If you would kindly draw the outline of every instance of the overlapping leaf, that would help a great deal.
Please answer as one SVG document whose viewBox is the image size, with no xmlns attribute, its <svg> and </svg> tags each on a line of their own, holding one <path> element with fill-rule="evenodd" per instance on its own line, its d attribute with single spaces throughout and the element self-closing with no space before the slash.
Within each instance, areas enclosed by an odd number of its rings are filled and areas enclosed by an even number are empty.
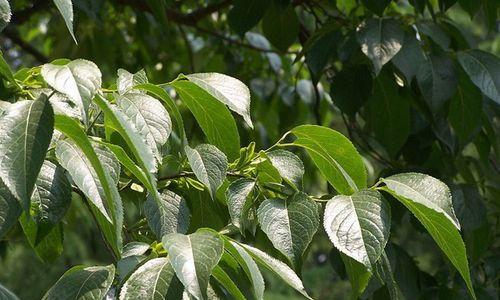
<svg viewBox="0 0 500 300">
<path fill-rule="evenodd" d="M 173 268 L 168 257 L 162 257 L 149 260 L 134 271 L 121 288 L 119 300 L 151 299 L 158 300 L 167 299 L 182 299 L 183 289 L 182 284 L 176 276 Z"/>
<path fill-rule="evenodd" d="M 53 110 L 46 96 L 42 94 L 37 100 L 33 101 L 26 100 L 17 102 L 9 106 L 0 120 L 0 177 L 12 194 L 21 204 L 24 209 L 28 210 L 30 206 L 30 199 L 39 172 L 45 158 L 45 154 L 48 148 L 53 132 L 54 121 Z"/>
<path fill-rule="evenodd" d="M 392 59 L 399 51 L 402 47 L 404 40 L 405 33 L 394 19 L 386 19 L 378 18 L 376 19 L 368 19 L 357 28 L 357 38 L 363 52 L 372 62 L 374 66 L 376 75 L 378 74 L 384 65 Z"/>
<path fill-rule="evenodd" d="M 200 231 L 189 235 L 178 234 L 176 233 L 167 235 L 162 238 L 163 245 L 167 250 L 173 267 L 177 276 L 189 293 L 195 298 L 199 300 L 207 298 L 207 290 L 210 276 L 214 267 L 218 264 L 223 252 L 223 241 L 213 233 L 206 231 Z"/>
<path fill-rule="evenodd" d="M 371 269 L 380 256 L 389 238 L 390 224 L 390 207 L 379 192 L 370 190 L 361 190 L 349 196 L 340 195 L 333 198 L 328 202 L 325 209 L 324 224 L 325 230 L 333 244 L 343 253 L 360 263 Z"/>
<path fill-rule="evenodd" d="M 72 268 L 65 273 L 43 297 L 44 300 L 67 299 L 73 299 L 77 300 L 84 299 L 103 299 L 110 288 L 114 278 L 115 268 L 112 264 L 108 266 L 96 266 L 92 267 L 78 266 Z"/>
<path fill-rule="evenodd" d="M 341 194 L 352 194 L 357 190 L 366 187 L 367 176 L 365 167 L 363 162 L 355 147 L 346 137 L 334 130 L 324 127 L 312 125 L 304 125 L 293 128 L 291 131 L 297 138 L 292 144 L 298 146 L 305 148 L 317 167 L 330 184 Z"/>
<path fill-rule="evenodd" d="M 41 73 L 45 81 L 53 88 L 59 92 L 64 94 L 79 107 L 83 115 L 84 122 L 88 122 L 88 109 L 92 99 L 97 91 L 101 86 L 102 81 L 101 77 L 102 77 L 100 70 L 94 63 L 83 59 L 78 59 L 67 63 L 61 62 L 46 64 L 42 66 Z"/>
<path fill-rule="evenodd" d="M 264 201 L 259 207 L 257 213 L 258 219 L 261 227 L 275 247 L 287 257 L 297 269 L 300 265 L 302 256 L 311 241 L 319 226 L 320 221 L 318 205 L 303 193 L 298 193 L 287 199 L 269 199 Z"/>
<path fill-rule="evenodd" d="M 155 199 L 150 193 L 147 200 L 144 204 L 144 211 L 150 227 L 157 237 L 161 238 L 165 235 L 172 233 L 186 233 L 189 226 L 190 212 L 185 200 L 180 196 L 171 191 L 165 190 L 160 194 L 159 199 Z"/>
<path fill-rule="evenodd" d="M 186 80 L 177 80 L 171 84 L 192 113 L 207 137 L 209 142 L 226 154 L 231 161 L 238 157 L 240 145 L 240 141 L 238 132 L 235 121 L 228 109 L 223 103 L 216 99 L 206 91 L 198 86 L 194 83 Z"/>
<path fill-rule="evenodd" d="M 253 202 L 251 195 L 256 183 L 255 180 L 250 179 L 246 178 L 240 178 L 240 179 L 233 181 L 229 186 L 226 192 L 226 196 L 228 208 L 232 224 L 239 228 L 242 233 L 249 227 L 249 217 L 256 217 L 252 215 L 251 210 Z"/>
<path fill-rule="evenodd" d="M 253 128 L 253 126 L 250 115 L 250 92 L 247 86 L 238 79 L 219 73 L 196 73 L 194 74 L 186 75 L 187 79 L 206 91 L 216 99 L 227 105 L 232 110 L 242 116 L 249 127 Z"/>
<path fill-rule="evenodd" d="M 193 149 L 188 146 L 185 147 L 185 151 L 191 167 L 196 176 L 208 189 L 213 199 L 217 190 L 222 184 L 226 176 L 226 174 L 228 163 L 226 156 L 218 149 L 215 146 L 207 144 L 202 144 Z"/>
<path fill-rule="evenodd" d="M 460 226 L 453 210 L 451 195 L 447 186 L 440 181 L 428 175 L 416 173 L 405 173 L 403 174 L 394 175 L 383 180 L 387 186 L 383 189 L 390 193 L 407 207 L 423 225 L 464 279 L 471 295 L 475 298 L 469 271 L 465 246 L 458 231 Z"/>
<path fill-rule="evenodd" d="M 169 114 L 162 104 L 156 99 L 146 94 L 138 92 L 129 92 L 116 97 L 118 105 L 126 116 L 130 119 L 139 133 L 144 139 L 147 145 L 149 146 L 155 157 L 157 162 L 160 163 L 162 159 L 161 148 L 165 145 L 172 130 L 172 125 Z"/>
</svg>

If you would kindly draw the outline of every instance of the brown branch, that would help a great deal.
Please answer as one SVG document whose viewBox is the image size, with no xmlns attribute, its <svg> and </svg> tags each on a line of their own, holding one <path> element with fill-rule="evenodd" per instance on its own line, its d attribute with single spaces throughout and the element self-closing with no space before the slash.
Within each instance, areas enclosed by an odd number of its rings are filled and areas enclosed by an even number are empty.
<svg viewBox="0 0 500 300">
<path fill-rule="evenodd" d="M 11 40 L 14 44 L 18 46 L 24 51 L 34 57 L 37 61 L 41 63 L 45 63 L 49 62 L 49 60 L 47 56 L 46 56 L 32 45 L 22 39 L 16 31 L 9 27 L 6 27 L 2 33 L 4 36 Z"/>
</svg>

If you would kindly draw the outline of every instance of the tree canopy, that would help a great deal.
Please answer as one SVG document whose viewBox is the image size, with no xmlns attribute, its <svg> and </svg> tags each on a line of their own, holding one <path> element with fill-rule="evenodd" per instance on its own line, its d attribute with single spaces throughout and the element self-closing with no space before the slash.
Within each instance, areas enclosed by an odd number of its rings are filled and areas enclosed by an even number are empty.
<svg viewBox="0 0 500 300">
<path fill-rule="evenodd" d="M 499 291 L 500 121 L 500 2 L 493 0 L 250 0 L 52 0 L 0 0 L 0 265 L 0 299 L 144 299 L 284 299 L 422 299 L 497 299 Z"/>
</svg>

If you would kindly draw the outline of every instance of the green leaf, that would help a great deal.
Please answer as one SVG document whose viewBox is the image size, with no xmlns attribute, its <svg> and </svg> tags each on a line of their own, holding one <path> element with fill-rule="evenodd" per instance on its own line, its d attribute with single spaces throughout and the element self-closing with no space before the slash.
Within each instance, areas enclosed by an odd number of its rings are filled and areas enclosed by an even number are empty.
<svg viewBox="0 0 500 300">
<path fill-rule="evenodd" d="M 258 220 L 262 229 L 266 234 L 276 249 L 283 253 L 297 270 L 300 268 L 302 257 L 318 228 L 320 223 L 319 206 L 304 193 L 298 193 L 287 199 L 269 199 L 262 202 L 257 211 Z"/>
<path fill-rule="evenodd" d="M 239 228 L 241 233 L 244 233 L 245 229 L 250 228 L 251 224 L 251 218 L 255 212 L 252 212 L 253 198 L 251 196 L 254 189 L 256 183 L 255 180 L 247 178 L 241 178 L 236 180 L 231 183 L 226 191 L 226 196 L 228 209 L 231 219 L 232 224 Z"/>
<path fill-rule="evenodd" d="M 17 221 L 22 212 L 21 207 L 18 202 L 1 180 L 0 181 L 0 238 L 2 238 Z"/>
<path fill-rule="evenodd" d="M 130 119 L 140 135 L 142 136 L 146 143 L 150 148 L 158 163 L 161 163 L 162 159 L 161 149 L 165 145 L 172 130 L 172 124 L 168 112 L 158 100 L 146 94 L 138 92 L 130 92 L 116 97 L 118 106 L 129 119 Z"/>
<path fill-rule="evenodd" d="M 45 158 L 46 152 L 49 146 L 53 131 L 54 121 L 53 110 L 46 96 L 42 94 L 37 100 L 33 101 L 26 100 L 17 102 L 9 106 L 5 111 L 0 121 L 0 177 L 12 194 L 20 203 L 24 210 L 28 210 L 30 206 L 30 200 L 38 174 Z"/>
<path fill-rule="evenodd" d="M 16 82 L 11 69 L 7 62 L 5 60 L 2 51 L 0 51 L 0 76 L 4 77 L 7 80 L 12 84 L 18 86 L 17 82 Z M 1 13 L 2 7 L 1 9 L 2 4 L 1 2 L 7 0 L 0 0 L 0 32 L 2 31 L 1 18 Z"/>
<path fill-rule="evenodd" d="M 253 294 L 256 299 L 263 299 L 264 295 L 265 285 L 264 280 L 260 271 L 257 265 L 253 259 L 244 248 L 237 243 L 233 241 L 226 239 L 228 243 L 225 243 L 225 250 L 229 252 L 238 262 L 245 272 L 247 276 L 250 280 L 252 284 Z"/>
<path fill-rule="evenodd" d="M 151 185 L 155 186 L 155 180 L 152 176 L 156 171 L 155 159 L 151 150 L 147 145 L 127 115 L 116 107 L 98 95 L 95 99 L 95 103 L 99 106 L 109 120 L 115 130 L 121 135 L 132 152 L 139 165 L 150 179 Z"/>
<path fill-rule="evenodd" d="M 264 0 L 256 0 L 252 1 L 240 0 L 235 0 L 233 6 L 227 16 L 229 24 L 233 30 L 241 36 L 243 36 L 246 32 L 254 27 L 261 19 L 266 11 L 270 1 Z"/>
<path fill-rule="evenodd" d="M 464 74 L 461 74 L 455 95 L 451 98 L 448 115 L 450 123 L 462 146 L 465 146 L 470 140 L 472 136 L 479 127 L 481 122 L 482 100 L 482 96 L 480 92 Z"/>
<path fill-rule="evenodd" d="M 397 21 L 393 19 L 372 18 L 365 21 L 357 28 L 357 38 L 363 52 L 372 62 L 374 66 L 376 75 L 378 74 L 384 65 L 392 59 L 399 51 L 402 47 L 404 41 L 405 33 L 400 27 Z"/>
<path fill-rule="evenodd" d="M 157 237 L 161 238 L 165 235 L 172 233 L 186 233 L 189 226 L 190 213 L 185 200 L 180 196 L 168 190 L 164 190 L 159 196 L 159 199 L 156 199 L 149 193 L 147 200 L 144 204 L 144 211 L 150 227 Z"/>
<path fill-rule="evenodd" d="M 173 267 L 178 278 L 183 284 L 188 292 L 194 297 L 199 300 L 207 298 L 207 289 L 210 276 L 212 271 L 219 261 L 222 256 L 223 250 L 223 241 L 213 233 L 208 231 L 199 231 L 189 235 L 185 235 L 176 233 L 167 235 L 162 238 L 163 245 L 168 252 Z"/>
<path fill-rule="evenodd" d="M 424 206 L 444 215 L 457 229 L 460 229 L 460 225 L 453 208 L 451 194 L 449 188 L 442 182 L 437 179 L 425 174 L 415 173 L 402 173 L 383 179 L 388 188 L 399 196 L 406 198 L 414 202 Z"/>
<path fill-rule="evenodd" d="M 299 146 L 305 148 L 315 164 L 329 183 L 341 194 L 351 194 L 358 190 L 366 187 L 367 176 L 365 167 L 361 157 L 351 142 L 344 136 L 336 131 L 325 127 L 313 125 L 302 125 L 290 130 L 297 138 L 292 145 Z"/>
<path fill-rule="evenodd" d="M 61 221 L 69 208 L 71 200 L 71 186 L 62 167 L 46 160 L 43 164 L 37 179 L 31 199 L 31 204 L 30 215 L 40 231 L 37 233 L 36 242 L 38 242 L 50 229 Z"/>
<path fill-rule="evenodd" d="M 118 183 L 120 178 L 121 168 L 120 163 L 114 153 L 108 147 L 108 146 L 103 143 L 92 141 L 91 143 L 97 155 L 103 166 L 105 166 L 111 178 L 116 186 Z"/>
<path fill-rule="evenodd" d="M 303 163 L 298 156 L 289 151 L 278 149 L 266 153 L 267 156 L 272 165 L 273 165 L 280 174 L 280 176 L 290 184 L 296 188 L 301 189 L 302 187 L 302 178 L 305 172 Z"/>
<path fill-rule="evenodd" d="M 10 21 L 11 19 L 11 15 L 12 15 L 10 6 L 8 1 L 6 0 L 0 0 L 0 33 L 5 28 Z"/>
<path fill-rule="evenodd" d="M 92 145 L 88 139 L 84 131 L 76 121 L 67 116 L 57 115 L 55 121 L 55 127 L 71 140 L 61 140 L 56 147 L 56 155 L 61 166 L 69 172 L 75 183 L 89 199 L 93 204 L 91 207 L 96 215 L 99 225 L 104 232 L 106 239 L 112 247 L 117 257 L 120 257 L 121 247 L 121 229 L 123 218 L 122 202 L 116 186 L 108 172 L 101 162 Z"/>
<path fill-rule="evenodd" d="M 395 157 L 398 152 L 405 143 L 410 133 L 410 105 L 408 99 L 399 94 L 397 85 L 391 74 L 387 74 L 384 72 L 374 80 L 374 92 L 367 105 L 367 120 L 369 128 L 372 130 L 378 142 L 384 146 L 392 157 Z"/>
<path fill-rule="evenodd" d="M 0 284 L 0 298 L 4 300 L 19 300 L 19 298 L 13 293 L 5 287 L 4 286 Z"/>
<path fill-rule="evenodd" d="M 435 115 L 443 106 L 447 99 L 449 99 L 455 92 L 457 84 L 457 78 L 452 60 L 446 56 L 442 55 L 432 55 L 426 56 L 426 60 L 419 69 L 417 76 L 418 85 L 426 102 L 427 102 L 431 110 Z"/>
<path fill-rule="evenodd" d="M 298 36 L 300 27 L 300 22 L 292 4 L 286 2 L 272 1 L 272 2 L 265 15 L 262 22 L 262 30 L 265 36 L 275 47 L 284 52 L 294 43 Z"/>
<path fill-rule="evenodd" d="M 82 59 L 77 59 L 65 64 L 54 63 L 44 64 L 41 69 L 41 74 L 44 80 L 53 88 L 59 92 L 64 94 L 69 97 L 70 100 L 78 106 L 83 115 L 84 123 L 88 122 L 88 110 L 91 102 L 101 85 L 101 73 L 98 67 L 93 62 Z"/>
<path fill-rule="evenodd" d="M 147 189 L 153 191 L 156 189 L 155 185 L 151 185 L 150 179 L 142 169 L 136 165 L 136 163 L 131 159 L 123 148 L 117 145 L 112 144 L 101 141 L 97 141 L 98 143 L 103 145 L 107 147 L 113 153 L 120 163 L 140 181 Z"/>
<path fill-rule="evenodd" d="M 237 79 L 220 73 L 194 73 L 196 74 L 185 75 L 186 78 L 207 92 L 213 97 L 228 106 L 233 111 L 241 115 L 249 127 L 253 128 L 252 121 L 250 115 L 250 92 L 248 88 L 244 83 Z"/>
<path fill-rule="evenodd" d="M 67 271 L 63 275 L 51 288 L 45 295 L 43 298 L 44 300 L 67 299 L 104 299 L 113 282 L 115 271 L 114 265 L 107 266 L 96 266 L 90 267 L 80 266 L 76 266 Z"/>
<path fill-rule="evenodd" d="M 496 55 L 479 50 L 470 50 L 458 53 L 458 59 L 462 67 L 469 76 L 472 82 L 488 97 L 500 105 L 500 60 Z"/>
<path fill-rule="evenodd" d="M 218 149 L 215 146 L 207 144 L 202 144 L 193 149 L 188 146 L 185 147 L 185 151 L 190 165 L 198 180 L 204 184 L 208 189 L 212 198 L 214 198 L 217 190 L 225 180 L 228 163 L 226 156 Z"/>
<path fill-rule="evenodd" d="M 182 117 L 178 108 L 174 101 L 164 89 L 152 84 L 146 83 L 144 84 L 140 84 L 135 87 L 136 89 L 149 92 L 164 102 L 170 115 L 173 119 L 175 127 L 174 133 L 176 132 L 182 144 L 186 144 L 185 140 L 185 136 L 184 125 Z"/>
<path fill-rule="evenodd" d="M 117 89 L 120 94 L 124 94 L 138 85 L 143 84 L 148 84 L 148 79 L 146 73 L 143 69 L 133 74 L 123 69 L 118 69 L 117 73 L 118 77 L 117 82 Z"/>
<path fill-rule="evenodd" d="M 372 273 L 361 263 L 360 263 L 346 255 L 341 253 L 341 257 L 343 262 L 345 266 L 346 272 L 350 282 L 352 290 L 351 299 L 358 299 L 360 295 L 362 295 L 368 284 L 372 275 Z"/>
<path fill-rule="evenodd" d="M 427 230 L 455 267 L 464 279 L 471 295 L 475 298 L 469 271 L 465 246 L 458 231 L 460 226 L 454 212 L 450 192 L 447 186 L 440 181 L 428 175 L 416 173 L 405 173 L 396 175 L 383 179 L 386 186 L 383 190 L 389 192 L 411 211 Z"/>
<path fill-rule="evenodd" d="M 212 276 L 220 283 L 231 296 L 231 299 L 240 300 L 245 300 L 246 298 L 240 290 L 233 280 L 233 277 L 231 276 L 218 265 L 217 265 L 212 272 L 213 274 Z"/>
<path fill-rule="evenodd" d="M 243 244 L 238 244 L 241 246 L 251 255 L 257 264 L 265 268 L 283 280 L 287 284 L 299 292 L 308 299 L 312 299 L 307 293 L 300 278 L 297 275 L 290 267 L 281 261 L 270 256 L 266 253 L 256 248 Z"/>
<path fill-rule="evenodd" d="M 192 82 L 185 80 L 177 80 L 171 84 L 175 89 L 182 100 L 193 114 L 211 144 L 215 145 L 219 149 L 226 154 L 231 161 L 239 157 L 240 140 L 235 121 L 228 109 L 225 105 L 216 99 L 207 92 Z"/>
<path fill-rule="evenodd" d="M 330 89 L 330 94 L 336 106 L 343 112 L 353 117 L 369 98 L 372 90 L 373 81 L 371 73 L 368 65 L 361 65 L 347 66 L 337 73 L 333 79 Z"/>
<path fill-rule="evenodd" d="M 148 261 L 135 270 L 123 285 L 120 292 L 120 300 L 152 299 L 156 300 L 169 299 L 182 299 L 183 289 L 182 284 L 176 276 L 173 268 L 168 257 L 162 257 L 158 258 L 155 258 Z"/>
<path fill-rule="evenodd" d="M 425 59 L 424 53 L 419 41 L 416 37 L 415 32 L 411 31 L 411 34 L 406 34 L 404 42 L 402 47 L 400 51 L 392 58 L 392 62 L 404 75 L 408 83 L 411 83 L 412 79 L 416 76 L 419 70 L 420 66 L 426 62 L 426 57 Z"/>
<path fill-rule="evenodd" d="M 53 226 L 48 229 L 46 229 L 35 222 L 30 215 L 29 217 L 24 213 L 20 218 L 20 222 L 27 239 L 30 245 L 41 260 L 46 263 L 52 263 L 60 256 L 63 251 L 63 228 L 61 223 L 56 226 Z M 41 235 L 41 230 L 46 231 Z"/>
<path fill-rule="evenodd" d="M 389 237 L 391 220 L 390 209 L 388 204 L 379 192 L 365 189 L 357 192 L 349 196 L 339 195 L 332 198 L 326 205 L 324 216 L 324 224 L 325 230 L 335 247 L 345 254 L 358 262 L 363 264 L 367 269 L 371 270 L 383 251 Z"/>
<path fill-rule="evenodd" d="M 74 19 L 73 8 L 72 0 L 53 0 L 54 3 L 60 12 L 72 37 L 77 45 L 77 41 L 75 35 L 74 36 L 73 23 Z"/>
<path fill-rule="evenodd" d="M 390 4 L 391 0 L 362 0 L 363 5 L 373 12 L 380 16 L 382 16 L 383 13 L 386 7 Z"/>
</svg>

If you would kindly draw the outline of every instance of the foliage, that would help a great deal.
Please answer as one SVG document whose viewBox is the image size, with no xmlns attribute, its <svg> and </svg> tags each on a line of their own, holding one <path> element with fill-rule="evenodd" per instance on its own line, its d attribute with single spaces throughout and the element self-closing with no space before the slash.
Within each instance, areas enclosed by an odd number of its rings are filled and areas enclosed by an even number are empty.
<svg viewBox="0 0 500 300">
<path fill-rule="evenodd" d="M 78 222 L 85 220 L 92 236 L 108 253 L 93 261 L 71 260 L 60 279 L 45 283 L 45 299 L 115 298 L 202 299 L 263 299 L 285 284 L 304 298 L 332 298 L 309 284 L 308 272 L 320 267 L 310 264 L 317 252 L 327 252 L 336 280 L 349 279 L 351 298 L 416 299 L 438 293 L 438 299 L 451 297 L 489 299 L 498 293 L 498 240 L 500 64 L 498 42 L 494 27 L 499 5 L 494 1 L 333 1 L 210 1 L 197 9 L 198 1 L 58 1 L 8 2 L 0 0 L 0 29 L 6 41 L 0 67 L 0 139 L 0 237 L 4 246 L 21 234 L 46 267 L 69 255 L 67 238 L 79 239 Z M 9 300 L 17 297 L 1 284 L 0 293 Z"/>
</svg>

